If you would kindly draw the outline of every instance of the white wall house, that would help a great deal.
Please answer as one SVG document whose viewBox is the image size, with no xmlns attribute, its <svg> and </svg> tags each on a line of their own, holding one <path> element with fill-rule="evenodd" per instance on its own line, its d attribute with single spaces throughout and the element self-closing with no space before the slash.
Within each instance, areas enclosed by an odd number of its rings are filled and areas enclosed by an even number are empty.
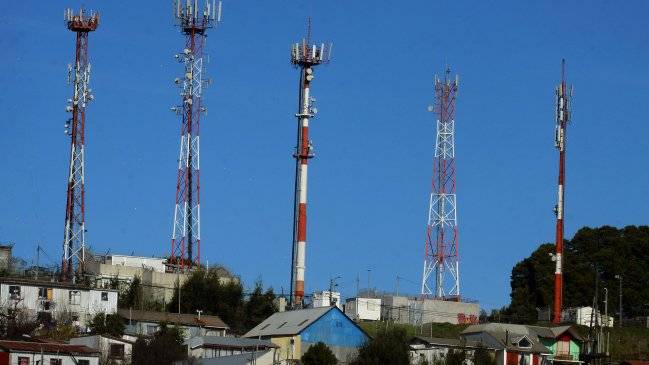
<svg viewBox="0 0 649 365">
<path fill-rule="evenodd" d="M 351 298 L 346 301 L 345 308 L 345 313 L 352 319 L 356 321 L 365 320 L 376 321 L 380 320 L 381 314 L 381 298 Z"/>
<path fill-rule="evenodd" d="M 0 340 L 0 365 L 39 365 L 43 364 L 56 365 L 99 365 L 99 355 L 98 351 L 84 346 L 55 343 L 30 342 L 18 341 L 8 341 Z"/>
<path fill-rule="evenodd" d="M 340 298 L 340 293 L 338 292 L 320 291 L 322 292 L 314 292 L 312 298 L 313 308 L 326 307 L 331 306 L 331 299 L 333 299 L 334 304 L 340 309 L 342 310 L 342 304 Z"/>
<path fill-rule="evenodd" d="M 134 343 L 130 341 L 107 335 L 92 335 L 88 336 L 83 336 L 69 339 L 69 343 L 73 345 L 83 345 L 98 351 L 101 353 L 101 362 L 105 364 L 109 363 L 114 365 L 131 364 L 132 348 Z"/>
<path fill-rule="evenodd" d="M 75 324 L 84 329 L 93 316 L 102 312 L 108 314 L 117 313 L 117 298 L 118 294 L 116 290 L 102 289 L 95 289 L 69 283 L 38 281 L 22 279 L 0 278 L 0 310 L 5 311 L 11 308 L 21 309 L 32 316 L 44 319 L 57 319 L 63 316 L 69 316 Z"/>
</svg>

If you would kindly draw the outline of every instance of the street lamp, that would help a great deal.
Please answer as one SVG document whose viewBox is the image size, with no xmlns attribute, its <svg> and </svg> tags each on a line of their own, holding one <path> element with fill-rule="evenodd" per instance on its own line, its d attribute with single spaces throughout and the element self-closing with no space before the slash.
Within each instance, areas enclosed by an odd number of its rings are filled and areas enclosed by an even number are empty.
<svg viewBox="0 0 649 365">
<path fill-rule="evenodd" d="M 622 303 L 622 275 L 615 275 L 615 278 L 619 280 L 619 326 L 622 327 L 623 310 Z"/>
</svg>

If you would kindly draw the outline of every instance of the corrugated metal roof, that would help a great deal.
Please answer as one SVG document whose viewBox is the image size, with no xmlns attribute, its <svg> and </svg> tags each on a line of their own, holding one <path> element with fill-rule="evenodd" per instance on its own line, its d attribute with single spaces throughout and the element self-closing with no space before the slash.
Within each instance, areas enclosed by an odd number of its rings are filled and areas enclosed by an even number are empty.
<svg viewBox="0 0 649 365">
<path fill-rule="evenodd" d="M 99 354 L 99 351 L 86 346 L 80 345 L 61 344 L 48 342 L 33 342 L 0 340 L 0 348 L 12 352 L 23 352 L 38 353 L 42 352 L 47 353 L 56 353 L 69 355 L 72 354 L 83 354 L 89 356 Z"/>
<path fill-rule="evenodd" d="M 422 342 L 429 345 L 435 346 L 435 345 L 447 347 L 468 348 L 481 348 L 490 349 L 480 341 L 465 340 L 461 339 L 435 338 L 419 336 L 415 336 L 411 341 L 412 344 L 415 341 L 422 343 Z"/>
<path fill-rule="evenodd" d="M 487 324 L 471 325 L 460 333 L 464 335 L 485 332 L 500 343 L 504 347 L 510 350 L 522 352 L 550 354 L 550 350 L 540 343 L 539 336 L 531 327 L 523 325 L 500 323 L 485 323 Z M 523 337 L 527 338 L 531 343 L 531 348 L 519 347 L 518 343 Z"/>
<path fill-rule="evenodd" d="M 294 335 L 300 333 L 307 327 L 328 312 L 337 307 L 320 307 L 318 308 L 312 308 L 275 313 L 244 335 L 243 337 L 256 337 Z"/>
<path fill-rule="evenodd" d="M 203 358 L 191 359 L 191 364 L 196 365 L 247 365 L 251 363 L 253 359 L 258 359 L 262 356 L 266 354 L 273 350 L 268 350 L 251 353 L 246 353 L 234 355 L 217 357 L 213 358 Z M 176 361 L 174 365 L 183 365 L 190 364 L 190 360 Z"/>
<path fill-rule="evenodd" d="M 200 322 L 195 314 L 183 314 L 162 312 L 122 309 L 118 309 L 118 313 L 123 319 L 136 321 L 160 323 L 165 322 L 171 324 L 191 326 L 197 326 L 220 329 L 229 329 L 230 327 L 217 316 L 207 315 L 200 315 Z"/>
<path fill-rule="evenodd" d="M 190 348 L 194 349 L 199 347 L 218 348 L 252 349 L 256 348 L 263 349 L 279 347 L 270 341 L 248 338 L 233 337 L 213 336 L 199 336 L 188 339 L 186 342 Z"/>
</svg>

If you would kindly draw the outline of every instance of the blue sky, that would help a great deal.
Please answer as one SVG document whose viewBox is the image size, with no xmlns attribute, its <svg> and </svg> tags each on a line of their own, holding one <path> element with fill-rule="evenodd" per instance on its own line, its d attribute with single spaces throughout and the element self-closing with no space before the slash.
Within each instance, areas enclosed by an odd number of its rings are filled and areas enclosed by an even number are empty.
<svg viewBox="0 0 649 365">
<path fill-rule="evenodd" d="M 421 275 L 434 135 L 434 117 L 425 110 L 433 98 L 432 77 L 448 64 L 461 76 L 456 122 L 462 294 L 490 308 L 508 304 L 510 268 L 543 242 L 553 241 L 557 154 L 553 146 L 554 90 L 563 56 L 567 59 L 569 81 L 574 84 L 573 122 L 568 131 L 566 226 L 568 238 L 581 226 L 646 224 L 649 211 L 649 172 L 646 168 L 649 101 L 649 36 L 645 24 L 649 3 L 642 1 L 546 1 L 542 2 L 410 1 L 406 3 L 375 1 L 230 1 L 223 2 L 223 24 L 210 30 L 206 50 L 209 55 L 208 73 L 215 80 L 204 96 L 209 111 L 201 126 L 202 252 L 209 262 L 227 265 L 249 285 L 259 277 L 278 291 L 288 290 L 292 220 L 293 158 L 298 73 L 289 64 L 289 45 L 303 36 L 306 15 L 313 15 L 314 39 L 334 41 L 333 63 L 318 68 L 312 90 L 320 110 L 310 129 L 316 152 L 309 171 L 309 215 L 306 282 L 308 291 L 327 287 L 329 278 L 339 274 L 342 294 L 353 295 L 358 273 L 364 287 L 371 267 L 371 285 L 387 291 L 394 289 L 396 275 L 402 276 L 401 291 L 417 292 Z M 171 20 L 172 7 L 166 1 L 132 2 L 84 1 L 86 7 L 102 11 L 101 27 L 89 37 L 95 100 L 88 108 L 87 137 L 87 241 L 95 251 L 145 255 L 167 255 L 171 230 L 180 124 L 169 108 L 180 99 L 172 80 L 182 72 L 172 55 L 183 49 L 183 38 Z M 54 261 L 60 260 L 69 138 L 64 136 L 65 100 L 70 96 L 66 68 L 73 55 L 74 37 L 63 25 L 63 6 L 80 6 L 80 1 L 56 2 L 24 1 L 7 3 L 0 17 L 0 46 L 4 52 L 0 65 L 0 107 L 3 190 L 0 199 L 0 241 L 15 241 L 17 254 L 31 259 L 39 242 Z"/>
</svg>

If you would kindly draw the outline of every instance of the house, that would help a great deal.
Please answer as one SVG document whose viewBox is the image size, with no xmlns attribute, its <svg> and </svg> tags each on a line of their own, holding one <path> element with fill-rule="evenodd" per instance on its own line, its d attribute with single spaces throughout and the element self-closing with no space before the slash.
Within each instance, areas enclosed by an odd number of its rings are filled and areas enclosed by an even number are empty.
<svg viewBox="0 0 649 365">
<path fill-rule="evenodd" d="M 446 300 L 430 298 L 413 297 L 393 295 L 382 295 L 381 318 L 396 323 L 413 325 L 418 326 L 424 323 L 477 324 L 480 308 L 478 302 Z"/>
<path fill-rule="evenodd" d="M 538 337 L 536 332 L 527 326 L 522 325 L 498 323 L 489 323 L 485 324 L 473 325 L 466 328 L 460 335 L 461 339 L 482 343 L 487 347 L 495 349 L 497 365 L 536 365 L 543 364 L 545 359 L 552 354 L 551 350 L 544 346 Z"/>
<path fill-rule="evenodd" d="M 44 342 L 35 342 L 13 341 L 0 340 L 0 365 L 42 365 L 46 364 L 53 365 L 99 365 L 99 352 L 86 346 Z"/>
<path fill-rule="evenodd" d="M 73 345 L 82 345 L 97 350 L 101 355 L 101 363 L 110 363 L 115 365 L 130 364 L 131 362 L 132 348 L 135 342 L 105 334 L 103 335 L 93 335 L 71 338 L 68 342 Z"/>
<path fill-rule="evenodd" d="M 189 359 L 176 362 L 177 365 L 196 364 L 240 364 L 271 365 L 276 364 L 279 360 L 278 346 L 267 340 L 244 338 L 212 336 L 201 336 L 188 339 L 184 342 L 187 346 Z"/>
<path fill-rule="evenodd" d="M 581 363 L 580 356 L 584 339 L 572 326 L 547 327 L 529 326 L 527 327 L 535 332 L 541 343 L 550 350 L 551 354 L 547 357 L 548 363 L 559 364 Z"/>
<path fill-rule="evenodd" d="M 184 314 L 161 312 L 125 309 L 119 309 L 118 314 L 125 320 L 125 330 L 126 338 L 134 340 L 139 336 L 146 335 L 151 335 L 158 331 L 162 323 L 182 328 L 185 339 L 199 336 L 225 336 L 230 327 L 217 316 L 207 315 Z"/>
<path fill-rule="evenodd" d="M 319 292 L 314 292 L 312 296 L 312 307 L 316 308 L 319 307 L 328 307 L 332 305 L 332 300 L 334 305 L 335 305 L 340 309 L 342 309 L 340 292 L 321 291 Z"/>
<path fill-rule="evenodd" d="M 467 359 L 465 365 L 474 365 L 473 358 L 476 350 L 480 349 L 484 350 L 494 358 L 496 355 L 495 349 L 487 346 L 481 342 L 461 339 L 432 338 L 428 337 L 416 336 L 410 340 L 409 345 L 412 364 L 418 364 L 424 361 L 429 364 L 442 363 L 451 351 L 465 351 Z"/>
<path fill-rule="evenodd" d="M 349 316 L 352 320 L 359 321 L 378 321 L 381 317 L 381 298 L 367 298 L 357 297 L 347 299 L 344 309 L 345 314 Z"/>
<path fill-rule="evenodd" d="M 269 340 L 278 346 L 280 364 L 296 364 L 309 347 L 319 342 L 325 343 L 333 352 L 341 364 L 346 364 L 347 360 L 355 356 L 360 346 L 365 342 L 369 340 L 369 336 L 354 322 L 335 306 L 295 310 L 275 313 L 247 333 L 243 337 Z"/>
<path fill-rule="evenodd" d="M 266 351 L 252 352 L 227 356 L 211 358 L 195 359 L 190 359 L 174 362 L 174 365 L 275 365 L 279 362 L 273 362 L 271 350 L 264 350 Z"/>
<path fill-rule="evenodd" d="M 6 278 L 0 278 L 0 307 L 23 310 L 34 318 L 47 322 L 65 317 L 81 330 L 85 329 L 87 323 L 98 313 L 110 314 L 117 312 L 117 300 L 118 292 L 115 290 L 90 288 L 86 286 L 70 283 L 31 280 L 23 278 Z"/>
</svg>

